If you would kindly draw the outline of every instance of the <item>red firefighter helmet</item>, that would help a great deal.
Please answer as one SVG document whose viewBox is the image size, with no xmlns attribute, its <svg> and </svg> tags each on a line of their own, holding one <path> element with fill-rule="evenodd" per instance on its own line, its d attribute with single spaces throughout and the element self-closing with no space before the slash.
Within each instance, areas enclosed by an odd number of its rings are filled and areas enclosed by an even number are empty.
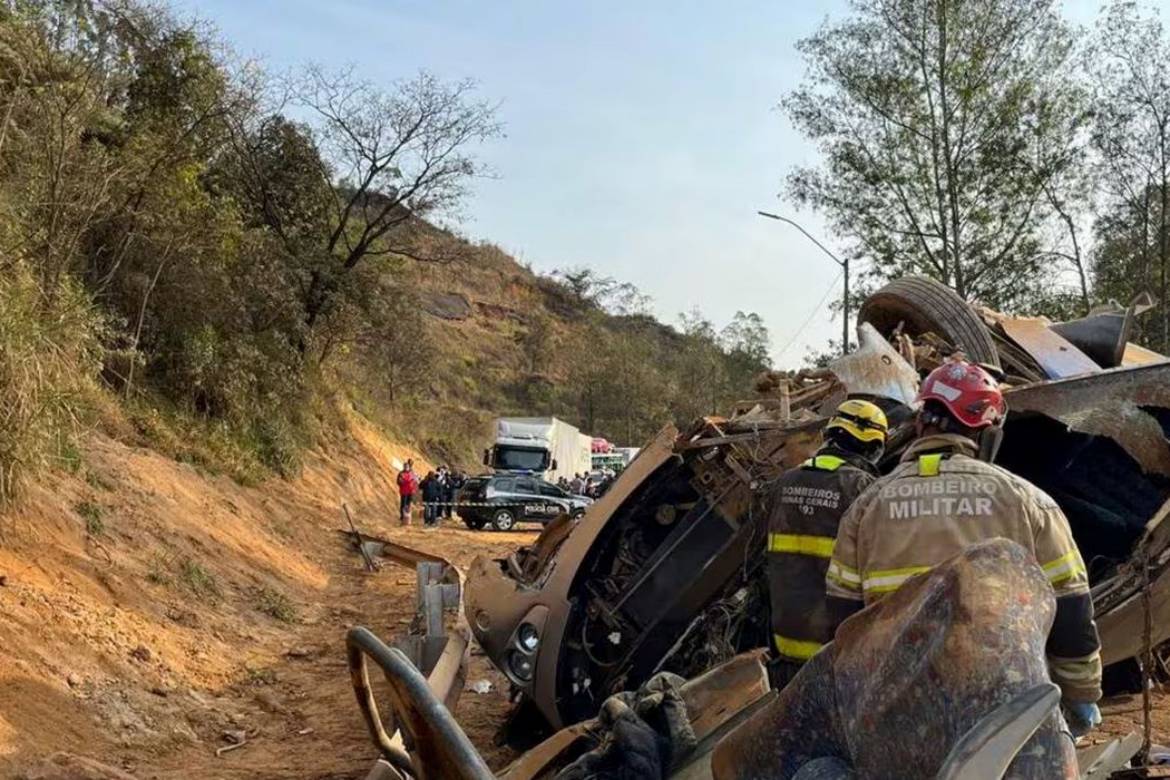
<svg viewBox="0 0 1170 780">
<path fill-rule="evenodd" d="M 970 428 L 984 428 L 998 423 L 1006 413 L 1006 405 L 996 380 L 982 367 L 960 359 L 952 359 L 930 373 L 923 382 L 917 397 L 919 403 L 932 400 L 942 405 L 955 420 Z"/>
</svg>

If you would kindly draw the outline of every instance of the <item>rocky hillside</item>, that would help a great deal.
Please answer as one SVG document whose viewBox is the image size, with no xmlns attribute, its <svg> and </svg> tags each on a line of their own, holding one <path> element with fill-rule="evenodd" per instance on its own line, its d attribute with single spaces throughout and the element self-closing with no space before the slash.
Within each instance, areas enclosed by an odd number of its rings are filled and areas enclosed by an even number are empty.
<svg viewBox="0 0 1170 780">
<path fill-rule="evenodd" d="M 490 424 L 496 416 L 556 414 L 586 430 L 624 444 L 638 445 L 666 422 L 684 422 L 699 414 L 715 412 L 748 391 L 751 377 L 767 363 L 765 330 L 720 332 L 699 316 L 677 327 L 662 323 L 626 304 L 639 293 L 631 287 L 581 270 L 575 279 L 538 274 L 493 245 L 460 243 L 459 260 L 447 263 L 410 263 L 401 273 L 422 317 L 412 324 L 425 342 L 427 369 L 418 389 L 405 399 L 378 392 L 376 376 L 353 383 L 359 409 L 440 460 L 473 461 L 492 433 Z"/>
</svg>

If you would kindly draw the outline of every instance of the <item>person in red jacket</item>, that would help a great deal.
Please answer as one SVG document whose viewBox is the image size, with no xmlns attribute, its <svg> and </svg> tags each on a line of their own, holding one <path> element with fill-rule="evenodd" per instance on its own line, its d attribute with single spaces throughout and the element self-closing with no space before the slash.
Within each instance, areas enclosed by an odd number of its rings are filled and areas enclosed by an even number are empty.
<svg viewBox="0 0 1170 780">
<path fill-rule="evenodd" d="M 418 489 L 417 477 L 413 470 L 413 462 L 408 460 L 397 478 L 397 485 L 400 497 L 400 524 L 409 524 L 411 504 Z"/>
</svg>

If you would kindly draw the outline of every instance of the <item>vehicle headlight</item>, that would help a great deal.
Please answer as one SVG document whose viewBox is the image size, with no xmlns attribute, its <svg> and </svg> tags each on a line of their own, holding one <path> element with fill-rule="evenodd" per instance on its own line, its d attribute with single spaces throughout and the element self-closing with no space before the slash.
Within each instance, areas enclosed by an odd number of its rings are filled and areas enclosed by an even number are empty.
<svg viewBox="0 0 1170 780">
<path fill-rule="evenodd" d="M 508 667 L 512 674 L 518 679 L 525 682 L 531 681 L 533 676 L 534 668 L 532 660 L 529 656 L 515 650 L 509 652 L 507 659 Z"/>
<path fill-rule="evenodd" d="M 533 653 L 537 648 L 539 644 L 539 634 L 535 626 L 530 623 L 522 623 L 518 631 L 516 642 L 520 649 L 528 653 Z"/>
</svg>

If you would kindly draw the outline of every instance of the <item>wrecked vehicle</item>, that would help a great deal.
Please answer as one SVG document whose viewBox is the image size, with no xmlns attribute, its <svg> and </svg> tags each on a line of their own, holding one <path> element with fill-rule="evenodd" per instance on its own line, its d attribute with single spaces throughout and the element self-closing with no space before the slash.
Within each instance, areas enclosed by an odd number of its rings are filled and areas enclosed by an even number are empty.
<svg viewBox="0 0 1170 780">
<path fill-rule="evenodd" d="M 662 672 L 639 689 L 610 696 L 596 718 L 560 730 L 495 776 L 443 703 L 435 679 L 427 680 L 403 652 L 389 648 L 364 628 L 352 628 L 347 638 L 350 670 L 358 700 L 380 755 L 366 780 L 402 780 L 406 777 L 478 780 L 581 780 L 600 776 L 716 780 L 885 777 L 959 779 L 1108 777 L 1129 760 L 1140 744 L 1135 735 L 1075 751 L 1058 711 L 1059 691 L 1048 679 L 1045 646 L 1056 603 L 1046 576 L 1024 548 L 1002 538 L 974 545 L 873 607 L 845 620 L 834 643 L 813 658 L 783 691 L 771 692 L 761 650 L 739 655 L 690 681 Z M 389 738 L 372 701 L 367 658 L 383 671 L 398 733 Z"/>
<path fill-rule="evenodd" d="M 891 466 L 912 436 L 912 403 L 919 376 L 958 350 L 1002 375 L 1010 412 L 1000 442 L 987 440 L 987 455 L 1050 493 L 1067 515 L 1089 569 L 1105 664 L 1136 656 L 1143 648 L 1143 580 L 1150 580 L 1154 645 L 1170 637 L 1170 523 L 1164 523 L 1170 490 L 1170 362 L 1127 341 L 1142 306 L 1096 312 L 1081 320 L 1053 325 L 1042 319 L 1013 318 L 969 305 L 944 286 L 920 276 L 893 281 L 869 298 L 860 310 L 859 349 L 822 370 L 772 376 L 762 386 L 764 398 L 742 404 L 728 418 L 706 417 L 684 432 L 666 428 L 645 447 L 608 492 L 577 522 L 565 517 L 547 526 L 537 541 L 502 560 L 477 559 L 466 577 L 465 614 L 477 641 L 520 694 L 510 734 L 518 740 L 594 717 L 603 701 L 616 692 L 635 689 L 661 670 L 690 679 L 744 651 L 767 645 L 767 606 L 760 573 L 763 530 L 757 498 L 769 481 L 815 452 L 827 414 L 848 395 L 879 402 L 890 418 L 891 434 L 885 464 Z"/>
</svg>

